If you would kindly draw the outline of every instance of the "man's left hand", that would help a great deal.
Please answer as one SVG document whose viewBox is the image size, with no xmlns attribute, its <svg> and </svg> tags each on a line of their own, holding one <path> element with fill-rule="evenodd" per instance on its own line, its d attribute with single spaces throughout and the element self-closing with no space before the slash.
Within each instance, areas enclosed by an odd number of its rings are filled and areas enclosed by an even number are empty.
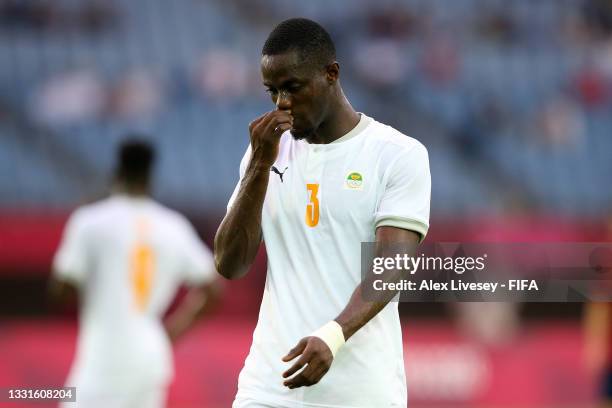
<svg viewBox="0 0 612 408">
<path fill-rule="evenodd" d="M 334 358 L 330 349 L 325 342 L 318 337 L 310 336 L 302 339 L 282 360 L 287 363 L 300 355 L 299 359 L 286 371 L 281 375 L 286 379 L 283 384 L 291 389 L 303 386 L 310 386 L 319 382 L 329 369 Z M 291 378 L 289 377 L 306 365 L 306 368 Z"/>
</svg>

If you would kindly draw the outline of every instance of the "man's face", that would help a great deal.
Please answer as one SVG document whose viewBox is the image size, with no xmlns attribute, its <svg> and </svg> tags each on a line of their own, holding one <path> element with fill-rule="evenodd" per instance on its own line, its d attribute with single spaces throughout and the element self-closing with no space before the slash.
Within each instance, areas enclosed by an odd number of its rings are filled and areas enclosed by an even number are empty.
<svg viewBox="0 0 612 408">
<path fill-rule="evenodd" d="M 291 132 L 295 139 L 303 139 L 315 133 L 327 114 L 332 88 L 325 67 L 318 67 L 308 63 L 300 63 L 299 54 L 295 51 L 291 51 L 276 55 L 263 55 L 261 63 L 263 82 L 270 94 L 271 98 L 278 110 L 290 110 L 294 120 Z"/>
</svg>

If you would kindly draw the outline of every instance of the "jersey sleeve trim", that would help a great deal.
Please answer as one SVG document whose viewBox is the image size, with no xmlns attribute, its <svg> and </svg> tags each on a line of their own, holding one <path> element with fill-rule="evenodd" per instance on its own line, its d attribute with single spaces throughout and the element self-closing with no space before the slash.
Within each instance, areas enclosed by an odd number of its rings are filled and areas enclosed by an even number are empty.
<svg viewBox="0 0 612 408">
<path fill-rule="evenodd" d="M 423 241 L 428 231 L 429 226 L 421 221 L 397 216 L 382 216 L 376 220 L 375 227 L 376 228 L 384 226 L 389 226 L 408 230 L 416 232 L 420 235 L 419 244 Z"/>
</svg>

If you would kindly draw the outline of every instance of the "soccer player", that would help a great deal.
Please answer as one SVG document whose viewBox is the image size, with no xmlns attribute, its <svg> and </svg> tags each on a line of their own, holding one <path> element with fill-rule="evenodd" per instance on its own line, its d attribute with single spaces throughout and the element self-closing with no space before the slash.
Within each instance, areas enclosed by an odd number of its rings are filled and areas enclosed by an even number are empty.
<svg viewBox="0 0 612 408">
<path fill-rule="evenodd" d="M 590 374 L 601 380 L 598 396 L 600 401 L 600 408 L 608 408 L 612 407 L 612 340 L 611 332 L 612 328 L 612 304 L 608 302 L 590 302 L 584 304 L 584 354 L 586 366 Z"/>
<path fill-rule="evenodd" d="M 254 120 L 249 126 L 250 144 L 240 166 L 240 180 L 229 202 L 227 213 L 215 237 L 215 260 L 218 271 L 226 278 L 235 279 L 247 273 L 263 238 L 268 258 L 267 278 L 257 326 L 253 335 L 253 343 L 239 378 L 234 408 L 287 407 L 406 407 L 407 396 L 400 322 L 396 303 L 390 295 L 379 301 L 369 300 L 361 294 L 367 290 L 360 274 L 360 242 L 376 242 L 376 255 L 385 254 L 388 243 L 400 242 L 416 246 L 428 231 L 431 182 L 427 151 L 421 143 L 353 109 L 343 92 L 339 81 L 340 69 L 335 59 L 335 47 L 328 33 L 318 23 L 305 19 L 291 19 L 280 23 L 269 35 L 262 49 L 261 73 L 275 109 Z"/>
<path fill-rule="evenodd" d="M 154 149 L 145 142 L 131 140 L 124 143 L 120 149 L 115 192 L 109 198 L 77 209 L 68 220 L 60 247 L 54 259 L 54 272 L 50 287 L 51 294 L 58 299 L 66 299 L 78 292 L 80 303 L 79 330 L 76 355 L 66 386 L 76 386 L 77 405 L 85 407 L 165 407 L 167 389 L 172 377 L 173 368 L 171 344 L 208 310 L 219 293 L 212 254 L 199 239 L 194 229 L 184 216 L 163 206 L 151 199 L 149 189 L 154 156 Z M 164 325 L 161 318 L 183 282 L 191 287 L 186 296 Z"/>
</svg>

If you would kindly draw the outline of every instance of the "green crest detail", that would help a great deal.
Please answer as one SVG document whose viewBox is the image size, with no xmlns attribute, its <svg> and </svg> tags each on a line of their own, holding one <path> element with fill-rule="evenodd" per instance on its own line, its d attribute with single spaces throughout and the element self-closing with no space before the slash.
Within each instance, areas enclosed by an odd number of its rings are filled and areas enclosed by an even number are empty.
<svg viewBox="0 0 612 408">
<path fill-rule="evenodd" d="M 350 173 L 349 173 L 346 179 L 346 186 L 351 189 L 361 189 L 362 187 L 363 182 L 363 178 L 361 174 L 357 172 L 352 172 Z"/>
</svg>

